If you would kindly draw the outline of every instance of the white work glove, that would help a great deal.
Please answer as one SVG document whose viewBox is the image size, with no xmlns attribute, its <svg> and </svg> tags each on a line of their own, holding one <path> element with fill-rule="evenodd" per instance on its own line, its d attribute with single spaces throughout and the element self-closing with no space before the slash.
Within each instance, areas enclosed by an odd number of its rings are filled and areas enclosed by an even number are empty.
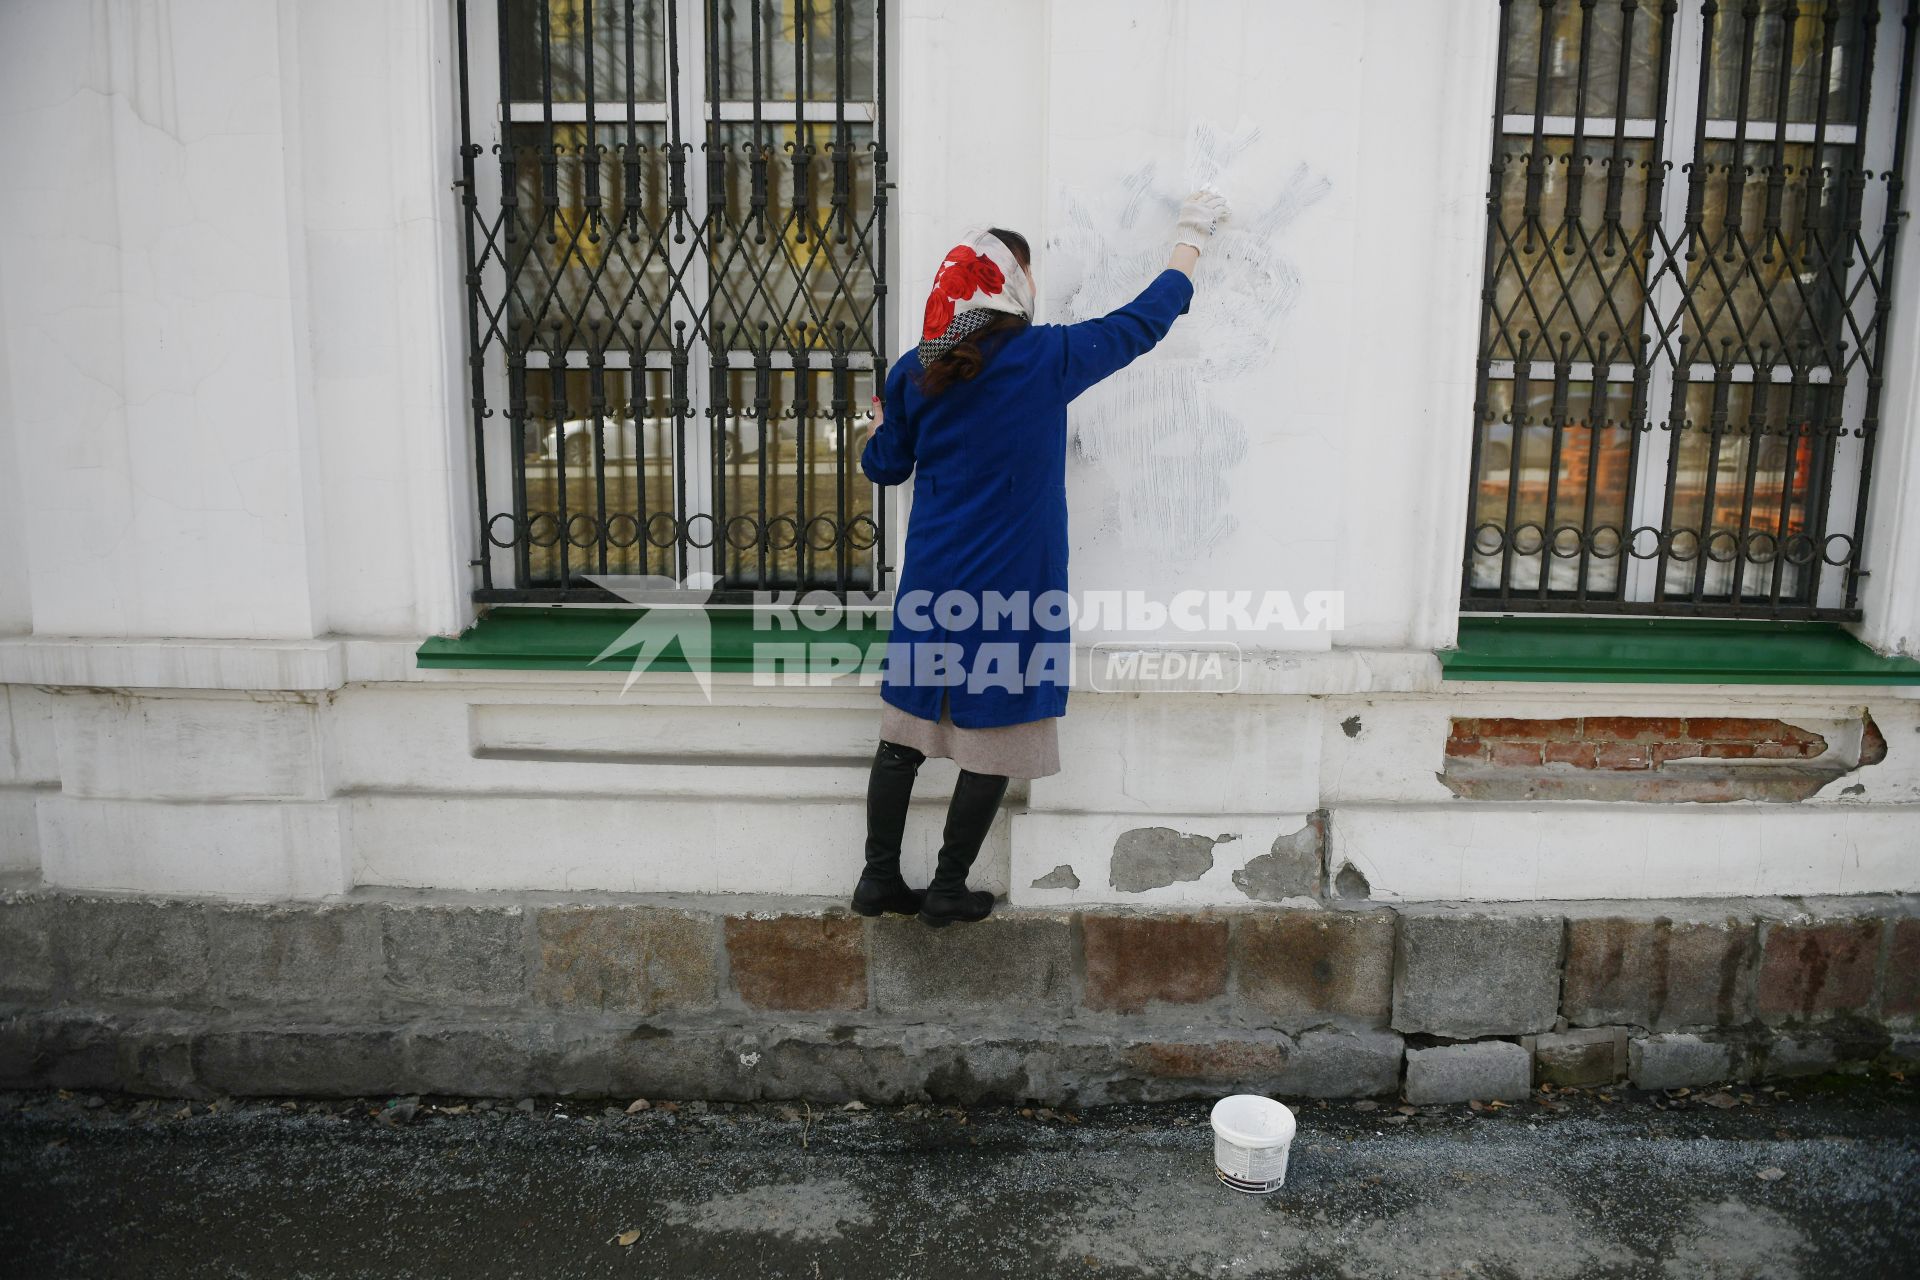
<svg viewBox="0 0 1920 1280">
<path fill-rule="evenodd" d="M 1188 196 L 1181 206 L 1175 240 L 1175 244 L 1185 244 L 1202 251 L 1217 228 L 1229 218 L 1230 210 L 1226 199 L 1216 191 L 1201 189 Z"/>
</svg>

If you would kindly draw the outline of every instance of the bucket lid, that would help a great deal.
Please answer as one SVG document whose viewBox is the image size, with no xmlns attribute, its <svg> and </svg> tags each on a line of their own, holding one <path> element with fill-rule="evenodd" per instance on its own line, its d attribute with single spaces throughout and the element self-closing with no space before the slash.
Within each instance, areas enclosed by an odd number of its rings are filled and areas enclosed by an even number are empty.
<svg viewBox="0 0 1920 1280">
<path fill-rule="evenodd" d="M 1282 1103 L 1261 1095 L 1239 1094 L 1223 1098 L 1212 1107 L 1210 1118 L 1216 1134 L 1239 1146 L 1253 1148 L 1275 1147 L 1289 1143 L 1295 1133 L 1296 1123 L 1293 1112 Z"/>
</svg>

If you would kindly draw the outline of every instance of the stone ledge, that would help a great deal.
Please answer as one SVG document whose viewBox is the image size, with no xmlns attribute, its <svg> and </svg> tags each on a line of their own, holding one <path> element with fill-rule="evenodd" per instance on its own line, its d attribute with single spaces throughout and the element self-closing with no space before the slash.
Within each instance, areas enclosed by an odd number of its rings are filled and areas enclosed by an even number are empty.
<svg viewBox="0 0 1920 1280">
<path fill-rule="evenodd" d="M 268 1095 L 345 1096 L 422 1093 L 515 1097 L 525 1094 L 755 1100 L 1005 1102 L 1033 1101 L 1076 1105 L 1203 1098 L 1243 1090 L 1285 1097 L 1335 1097 L 1388 1094 L 1398 1089 L 1402 1041 L 1391 1033 L 1308 1032 L 1298 1037 L 1203 1028 L 1177 1040 L 1040 1024 L 959 1027 L 924 1023 L 852 1026 L 822 1021 L 636 1023 L 604 1017 L 330 1024 L 169 1013 L 135 1015 L 63 1009 L 0 1011 L 0 1088 L 118 1089 L 161 1096 Z"/>
</svg>

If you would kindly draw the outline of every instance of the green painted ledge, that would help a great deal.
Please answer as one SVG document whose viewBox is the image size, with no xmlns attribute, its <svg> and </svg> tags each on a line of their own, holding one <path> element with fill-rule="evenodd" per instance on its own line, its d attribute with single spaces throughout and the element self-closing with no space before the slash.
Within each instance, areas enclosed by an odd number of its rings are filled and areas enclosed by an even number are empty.
<svg viewBox="0 0 1920 1280">
<path fill-rule="evenodd" d="M 1446 680 L 1625 683 L 1920 685 L 1920 660 L 1877 655 L 1834 622 L 1740 622 L 1713 620 L 1486 616 L 1462 616 L 1457 649 L 1438 653 Z"/>
<path fill-rule="evenodd" d="M 602 661 L 599 657 L 641 619 L 659 611 L 670 632 L 675 616 L 666 610 L 496 606 L 458 637 L 431 637 L 415 652 L 418 667 L 444 669 L 627 671 L 639 649 L 637 637 Z M 711 671 L 748 673 L 771 668 L 765 658 L 756 666 L 756 642 L 854 642 L 864 651 L 884 642 L 889 629 L 875 621 L 847 615 L 825 630 L 756 628 L 752 610 L 705 610 L 705 642 L 697 629 L 674 641 L 648 663 L 648 671 L 665 672 Z"/>
</svg>

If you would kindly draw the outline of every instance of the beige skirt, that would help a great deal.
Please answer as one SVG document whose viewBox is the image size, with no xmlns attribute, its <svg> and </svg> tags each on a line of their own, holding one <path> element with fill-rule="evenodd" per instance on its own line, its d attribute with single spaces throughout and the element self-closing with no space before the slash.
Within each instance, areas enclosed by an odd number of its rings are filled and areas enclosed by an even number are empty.
<svg viewBox="0 0 1920 1280">
<path fill-rule="evenodd" d="M 941 719 L 937 722 L 916 716 L 885 703 L 879 733 L 881 740 L 912 748 L 929 757 L 951 759 L 961 768 L 976 773 L 1026 779 L 1049 776 L 1060 771 L 1057 728 L 1058 716 L 994 728 L 967 728 L 955 726 L 943 698 Z"/>
</svg>

